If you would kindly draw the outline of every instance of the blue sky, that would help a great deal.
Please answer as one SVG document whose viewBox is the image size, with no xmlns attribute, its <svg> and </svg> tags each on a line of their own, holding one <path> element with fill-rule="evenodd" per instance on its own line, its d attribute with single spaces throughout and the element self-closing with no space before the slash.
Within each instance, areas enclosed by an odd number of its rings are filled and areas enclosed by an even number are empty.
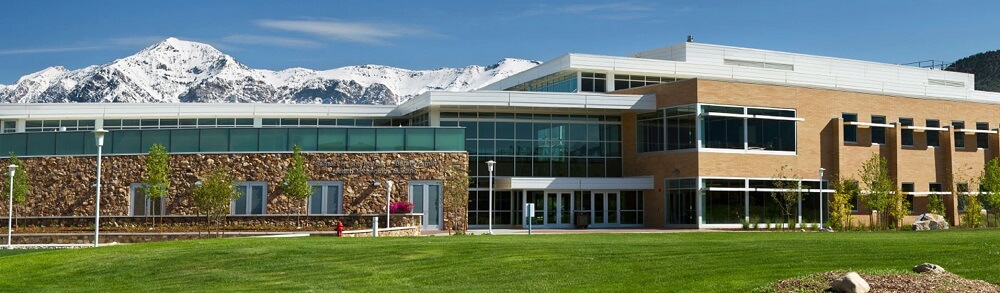
<svg viewBox="0 0 1000 293">
<path fill-rule="evenodd" d="M 348 65 L 377 64 L 416 69 L 492 64 L 505 57 L 547 60 L 569 52 L 622 55 L 681 42 L 690 34 L 699 42 L 787 51 L 893 63 L 932 59 L 952 61 L 978 52 L 1000 49 L 1000 1 L 543 1 L 175 1 L 10 1 L 4 4 L 0 25 L 0 84 L 12 84 L 21 76 L 58 64 L 73 69 L 110 62 L 171 36 L 210 44 L 254 68 L 281 69 L 292 67 L 327 69 Z"/>
</svg>

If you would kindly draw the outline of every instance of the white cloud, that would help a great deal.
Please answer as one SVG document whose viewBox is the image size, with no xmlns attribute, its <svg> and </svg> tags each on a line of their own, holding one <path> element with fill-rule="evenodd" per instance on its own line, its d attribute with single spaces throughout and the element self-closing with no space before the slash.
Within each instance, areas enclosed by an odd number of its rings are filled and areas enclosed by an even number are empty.
<svg viewBox="0 0 1000 293">
<path fill-rule="evenodd" d="M 0 50 L 0 55 L 7 55 L 28 54 L 51 53 L 82 51 L 105 49 L 107 47 L 97 46 L 81 46 L 79 47 L 68 47 L 46 48 L 13 49 Z"/>
<path fill-rule="evenodd" d="M 417 28 L 403 25 L 389 24 L 380 24 L 357 22 L 325 21 L 314 20 L 259 20 L 255 23 L 262 27 L 302 33 L 332 40 L 381 45 L 382 44 L 391 44 L 388 40 L 407 37 L 442 37 L 442 35 Z"/>
<path fill-rule="evenodd" d="M 278 46 L 282 47 L 301 48 L 316 48 L 323 45 L 319 42 L 308 40 L 295 38 L 271 36 L 259 35 L 244 35 L 239 34 L 227 36 L 222 38 L 222 42 L 242 44 L 254 44 Z"/>
<path fill-rule="evenodd" d="M 617 20 L 626 19 L 637 19 L 652 16 L 651 12 L 657 9 L 647 5 L 633 2 L 621 2 L 619 3 L 585 4 L 561 5 L 557 6 L 553 5 L 541 4 L 535 6 L 524 11 L 519 15 L 522 17 L 527 17 L 544 15 L 565 14 L 585 15 L 597 18 Z"/>
</svg>

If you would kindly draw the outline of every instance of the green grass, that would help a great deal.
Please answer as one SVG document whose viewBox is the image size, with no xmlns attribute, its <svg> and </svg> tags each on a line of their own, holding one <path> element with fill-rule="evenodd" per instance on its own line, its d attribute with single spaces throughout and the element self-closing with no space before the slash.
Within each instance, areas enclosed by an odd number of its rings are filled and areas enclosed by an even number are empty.
<svg viewBox="0 0 1000 293">
<path fill-rule="evenodd" d="M 777 280 L 831 270 L 904 271 L 921 262 L 931 262 L 966 277 L 1000 284 L 1000 230 L 871 233 L 703 233 L 424 237 L 402 238 L 332 238 L 328 237 L 225 239 L 168 242 L 50 251 L 0 257 L 0 287 L 5 291 L 60 291 L 297 291 L 459 291 L 748 291 Z"/>
</svg>

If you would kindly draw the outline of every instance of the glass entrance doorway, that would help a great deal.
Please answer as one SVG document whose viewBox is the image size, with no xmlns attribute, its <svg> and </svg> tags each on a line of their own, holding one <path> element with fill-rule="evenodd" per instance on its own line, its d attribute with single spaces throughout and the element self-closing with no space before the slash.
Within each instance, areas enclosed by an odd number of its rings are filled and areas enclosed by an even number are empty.
<svg viewBox="0 0 1000 293">
<path fill-rule="evenodd" d="M 422 213 L 422 230 L 440 230 L 442 223 L 442 205 L 441 200 L 442 190 L 440 182 L 409 182 L 410 201 L 414 206 L 412 213 Z"/>
<path fill-rule="evenodd" d="M 572 197 L 570 192 L 549 192 L 533 191 L 528 193 L 528 197 L 527 202 L 535 204 L 535 217 L 532 218 L 532 224 L 538 226 L 554 228 L 566 228 L 571 227 L 572 223 L 571 215 L 572 213 Z"/>
<path fill-rule="evenodd" d="M 670 190 L 667 195 L 667 225 L 697 225 L 696 200 L 697 198 L 695 190 Z"/>
</svg>

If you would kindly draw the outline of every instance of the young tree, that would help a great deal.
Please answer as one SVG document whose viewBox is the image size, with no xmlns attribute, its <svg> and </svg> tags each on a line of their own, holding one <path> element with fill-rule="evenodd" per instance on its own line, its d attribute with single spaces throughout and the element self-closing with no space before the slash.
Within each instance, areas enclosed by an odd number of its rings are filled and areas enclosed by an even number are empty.
<svg viewBox="0 0 1000 293">
<path fill-rule="evenodd" d="M 872 157 L 863 163 L 859 176 L 865 185 L 867 192 L 860 195 L 862 200 L 869 208 L 879 211 L 878 226 L 883 228 L 887 227 L 890 214 L 888 210 L 893 199 L 890 195 L 896 191 L 895 180 L 889 175 L 887 165 L 887 160 L 877 154 L 873 154 Z"/>
<path fill-rule="evenodd" d="M 906 200 L 906 197 L 900 189 L 897 188 L 888 194 L 885 216 L 886 222 L 885 226 L 891 225 L 891 229 L 899 229 L 902 225 L 903 220 L 908 213 L 909 215 L 910 205 Z"/>
<path fill-rule="evenodd" d="M 844 230 L 850 226 L 852 218 L 850 213 L 857 208 L 853 203 L 855 198 L 860 197 L 860 191 L 858 181 L 848 178 L 842 178 L 836 175 L 831 182 L 833 188 L 837 191 L 833 194 L 829 206 L 830 210 L 829 214 L 831 227 L 838 230 Z"/>
<path fill-rule="evenodd" d="M 309 178 L 308 169 L 304 163 L 305 159 L 301 152 L 301 147 L 297 145 L 293 145 L 293 154 L 290 165 L 286 170 L 281 188 L 286 195 L 290 197 L 302 200 L 304 207 L 308 198 L 312 193 L 312 188 L 308 183 Z M 300 214 L 304 214 L 304 210 L 300 210 Z M 298 219 L 296 223 L 301 223 Z"/>
<path fill-rule="evenodd" d="M 962 215 L 962 224 L 968 227 L 973 228 L 980 227 L 984 226 L 983 217 L 981 211 L 983 207 L 978 196 L 974 194 L 969 194 L 965 196 L 966 206 L 966 211 L 964 215 Z"/>
<path fill-rule="evenodd" d="M 231 202 L 241 196 L 234 186 L 235 179 L 227 172 L 225 168 L 219 166 L 214 169 L 201 180 L 201 184 L 196 186 L 192 195 L 192 201 L 197 209 L 208 216 L 207 220 L 211 226 L 211 222 L 221 223 L 224 218 L 230 211 L 230 206 Z"/>
<path fill-rule="evenodd" d="M 771 192 L 771 198 L 778 203 L 789 229 L 793 229 L 798 210 L 798 205 L 801 195 L 799 183 L 801 179 L 795 176 L 789 176 L 788 173 L 790 173 L 787 166 L 782 166 L 774 176 L 773 186 L 777 191 Z"/>
<path fill-rule="evenodd" d="M 146 167 L 146 175 L 142 182 L 142 190 L 150 202 L 154 203 L 150 210 L 149 214 L 153 214 L 153 226 L 155 229 L 156 220 L 155 216 L 161 213 L 160 209 L 155 204 L 158 200 L 163 201 L 167 195 L 167 193 L 170 183 L 170 176 L 169 157 L 164 146 L 160 144 L 155 144 L 151 146 L 145 161 Z"/>
<path fill-rule="evenodd" d="M 28 175 L 30 171 L 28 167 L 15 156 L 12 151 L 10 154 L 10 164 L 18 166 L 13 179 L 13 201 L 15 205 L 23 205 L 31 194 L 30 185 L 28 182 Z M 10 190 L 10 177 L 4 176 L 2 184 L 0 184 L 3 188 L 2 196 L 0 196 L 5 203 L 9 202 Z"/>
<path fill-rule="evenodd" d="M 994 158 L 985 163 L 981 174 L 979 180 L 981 186 L 980 193 L 982 200 L 988 207 L 989 214 L 993 214 L 995 218 L 1000 208 L 1000 165 L 997 158 Z M 987 216 L 987 225 L 990 225 L 989 220 L 990 216 Z"/>
</svg>

